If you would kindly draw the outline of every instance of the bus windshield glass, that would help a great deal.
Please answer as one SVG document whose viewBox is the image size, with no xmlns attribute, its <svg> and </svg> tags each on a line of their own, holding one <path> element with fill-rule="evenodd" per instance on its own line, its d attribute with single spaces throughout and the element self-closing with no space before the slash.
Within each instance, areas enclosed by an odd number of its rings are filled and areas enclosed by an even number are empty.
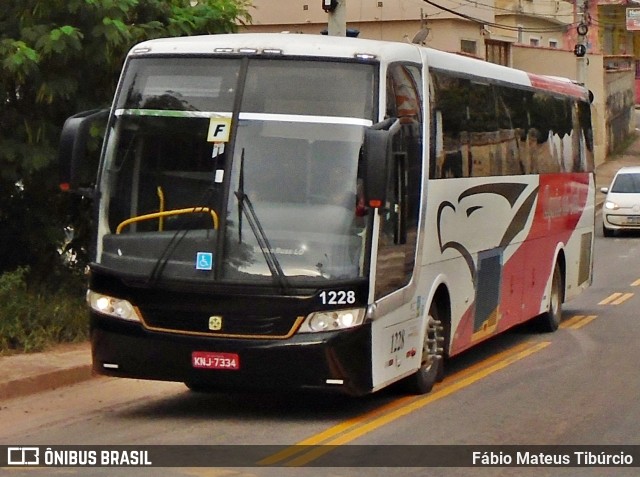
<svg viewBox="0 0 640 477">
<path fill-rule="evenodd" d="M 132 59 L 128 64 L 120 86 L 108 135 L 99 188 L 104 199 L 99 212 L 98 264 L 124 274 L 152 280 L 210 282 L 214 281 L 265 284 L 280 280 L 296 285 L 333 280 L 351 280 L 364 276 L 368 221 L 360 214 L 361 175 L 359 160 L 364 130 L 374 122 L 376 68 L 372 64 L 278 59 L 197 58 L 160 58 Z"/>
</svg>

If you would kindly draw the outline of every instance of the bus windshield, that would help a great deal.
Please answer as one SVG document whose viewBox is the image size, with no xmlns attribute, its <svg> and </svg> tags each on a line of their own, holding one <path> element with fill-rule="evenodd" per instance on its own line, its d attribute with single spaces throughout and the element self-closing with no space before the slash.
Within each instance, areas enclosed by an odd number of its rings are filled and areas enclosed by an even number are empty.
<svg viewBox="0 0 640 477">
<path fill-rule="evenodd" d="M 294 285 L 331 280 L 351 280 L 364 276 L 367 221 L 359 211 L 361 189 L 360 152 L 365 128 L 373 124 L 375 100 L 375 67 L 371 64 L 275 59 L 199 58 L 159 58 L 133 59 L 127 65 L 116 101 L 115 113 L 110 124 L 99 186 L 103 197 L 99 214 L 98 263 L 103 267 L 150 280 L 258 283 L 262 284 L 283 279 Z"/>
</svg>

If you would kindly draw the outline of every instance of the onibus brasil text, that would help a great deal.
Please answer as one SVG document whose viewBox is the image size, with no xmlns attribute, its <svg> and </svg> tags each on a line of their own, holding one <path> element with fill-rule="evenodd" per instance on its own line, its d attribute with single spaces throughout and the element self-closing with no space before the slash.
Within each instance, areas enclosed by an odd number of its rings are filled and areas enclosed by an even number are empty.
<svg viewBox="0 0 640 477">
<path fill-rule="evenodd" d="M 76 449 L 64 450 L 48 448 L 41 454 L 39 447 L 23 447 L 11 448 L 8 449 L 8 465 L 24 465 L 47 466 L 65 467 L 84 466 L 116 466 L 120 467 L 135 466 L 151 466 L 152 462 L 149 456 L 149 452 L 145 450 L 80 450 Z M 18 452 L 18 454 L 22 454 L 23 459 L 14 459 L 11 451 L 20 451 L 22 450 L 28 450 L 29 460 L 24 460 L 24 453 Z"/>
</svg>

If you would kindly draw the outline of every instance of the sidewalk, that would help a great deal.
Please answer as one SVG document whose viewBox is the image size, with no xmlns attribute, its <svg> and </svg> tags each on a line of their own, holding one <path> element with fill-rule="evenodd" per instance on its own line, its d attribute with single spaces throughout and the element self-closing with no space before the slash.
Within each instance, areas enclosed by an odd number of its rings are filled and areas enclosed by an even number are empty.
<svg viewBox="0 0 640 477">
<path fill-rule="evenodd" d="M 70 345 L 63 345 L 47 352 L 0 357 L 0 401 L 56 388 L 87 380 L 92 377 L 90 347 L 88 342 Z M 608 187 L 614 175 L 621 166 L 640 165 L 640 135 L 627 149 L 623 154 L 611 158 L 597 168 L 596 173 L 596 203 L 598 207 L 603 203 L 605 195 L 599 192 L 601 187 Z"/>
</svg>

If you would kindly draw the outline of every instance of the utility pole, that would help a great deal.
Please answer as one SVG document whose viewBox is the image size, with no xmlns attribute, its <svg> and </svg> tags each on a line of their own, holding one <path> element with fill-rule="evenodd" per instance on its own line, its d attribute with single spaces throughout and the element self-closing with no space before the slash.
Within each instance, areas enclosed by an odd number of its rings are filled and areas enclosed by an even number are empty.
<svg viewBox="0 0 640 477">
<path fill-rule="evenodd" d="M 588 27 L 588 0 L 577 0 L 576 4 L 578 25 L 577 28 L 577 42 L 574 49 L 574 53 L 577 58 L 577 65 L 576 78 L 578 83 L 586 86 L 587 80 L 587 68 L 588 64 L 587 51 L 588 37 L 587 39 Z"/>
<path fill-rule="evenodd" d="M 347 35 L 346 22 L 346 0 L 322 0 L 323 9 L 328 13 L 328 36 L 340 36 L 344 37 Z"/>
</svg>

